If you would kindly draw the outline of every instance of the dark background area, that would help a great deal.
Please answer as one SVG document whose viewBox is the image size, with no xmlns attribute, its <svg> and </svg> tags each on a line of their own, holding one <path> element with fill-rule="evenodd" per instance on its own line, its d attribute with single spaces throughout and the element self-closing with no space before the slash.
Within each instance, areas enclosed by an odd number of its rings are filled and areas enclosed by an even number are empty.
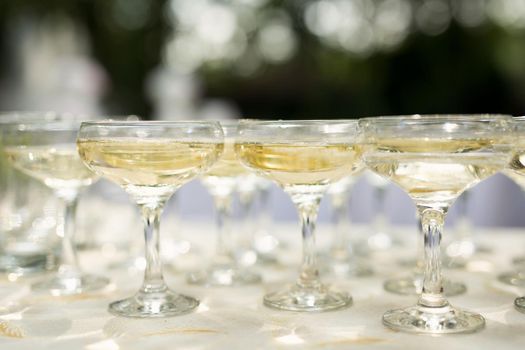
<svg viewBox="0 0 525 350">
<path fill-rule="evenodd" d="M 295 38 L 295 51 L 288 59 L 277 62 L 264 62 L 248 73 L 239 73 L 240 61 L 218 64 L 212 59 L 197 66 L 191 73 L 199 79 L 199 98 L 219 98 L 233 103 L 244 116 L 291 118 L 364 116 L 415 113 L 492 113 L 525 114 L 525 27 L 517 20 L 503 23 L 492 1 L 475 1 L 485 8 L 484 19 L 475 25 L 465 25 L 457 20 L 458 1 L 406 1 L 411 9 L 410 29 L 401 42 L 387 49 L 372 49 L 364 53 L 353 52 L 330 45 L 309 30 L 304 15 L 306 6 L 314 1 L 260 1 L 256 12 L 278 11 L 285 14 Z M 22 20 L 29 23 L 53 22 L 53 18 L 67 18 L 80 28 L 89 42 L 89 56 L 103 67 L 108 80 L 100 101 L 104 113 L 133 113 L 152 118 L 155 107 L 145 88 L 149 73 L 163 63 L 163 47 L 169 38 L 183 31 L 176 19 L 168 15 L 169 0 L 129 1 L 130 8 L 134 6 L 143 11 L 138 25 L 127 25 L 114 13 L 126 2 L 113 0 L 0 0 L 0 91 L 9 92 L 10 86 L 19 80 L 13 72 L 16 60 L 11 53 L 12 43 L 18 41 L 12 24 Z M 445 29 L 431 33 L 420 30 L 417 24 L 417 15 L 428 2 L 433 6 L 447 6 L 449 19 Z M 257 22 L 256 28 L 246 36 L 245 56 L 250 55 L 262 23 Z M 0 99 L 0 109 L 26 109 L 22 102 L 13 103 L 11 98 Z M 214 1 L 222 5 L 233 6 L 244 1 Z M 128 13 L 131 24 L 138 14 L 131 9 Z M 378 6 L 382 1 L 370 1 Z"/>
</svg>

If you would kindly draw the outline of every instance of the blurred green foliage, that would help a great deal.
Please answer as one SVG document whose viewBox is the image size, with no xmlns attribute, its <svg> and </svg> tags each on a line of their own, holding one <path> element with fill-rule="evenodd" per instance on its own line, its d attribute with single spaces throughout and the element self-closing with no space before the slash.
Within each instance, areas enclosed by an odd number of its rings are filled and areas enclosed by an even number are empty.
<svg viewBox="0 0 525 350">
<path fill-rule="evenodd" d="M 463 27 L 453 21 L 448 29 L 439 35 L 431 36 L 418 32 L 411 33 L 396 49 L 364 55 L 354 55 L 328 46 L 308 31 L 300 15 L 295 12 L 300 1 L 270 1 L 263 6 L 278 8 L 289 13 L 298 41 L 297 51 L 291 59 L 283 63 L 265 63 L 251 75 L 236 74 L 236 66 L 204 65 L 197 71 L 202 82 L 204 97 L 219 97 L 234 101 L 245 116 L 292 118 L 363 116 L 414 113 L 477 113 L 494 112 L 521 115 L 525 110 L 525 31 L 507 29 L 488 21 L 474 28 Z M 3 68 L 8 55 L 3 35 L 10 20 L 22 14 L 37 18 L 55 13 L 66 14 L 85 27 L 90 37 L 93 55 L 107 71 L 112 85 L 103 103 L 110 113 L 134 113 L 148 116 L 153 112 L 144 87 L 147 76 L 162 61 L 162 47 L 172 31 L 177 31 L 177 25 L 169 22 L 165 7 L 166 0 L 150 1 L 146 24 L 134 29 L 124 28 L 116 24 L 111 10 L 116 0 L 0 0 L 0 79 L 8 73 Z"/>
</svg>

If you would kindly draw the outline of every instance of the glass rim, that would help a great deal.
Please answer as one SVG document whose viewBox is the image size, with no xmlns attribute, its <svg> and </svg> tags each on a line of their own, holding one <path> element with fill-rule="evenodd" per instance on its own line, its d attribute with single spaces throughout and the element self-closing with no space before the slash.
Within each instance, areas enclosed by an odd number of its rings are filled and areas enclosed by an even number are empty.
<svg viewBox="0 0 525 350">
<path fill-rule="evenodd" d="M 50 119 L 52 120 L 28 121 L 15 121 L 3 124 L 0 123 L 4 132 L 9 132 L 15 130 L 21 132 L 52 131 L 78 131 L 81 124 L 81 120 L 58 120 Z"/>
<path fill-rule="evenodd" d="M 445 122 L 462 121 L 472 122 L 481 121 L 499 121 L 503 120 L 510 121 L 513 119 L 513 115 L 499 114 L 487 114 L 477 113 L 471 114 L 452 113 L 450 114 L 418 114 L 396 115 L 391 115 L 371 117 L 367 117 L 359 119 L 359 123 L 362 124 L 371 122 L 376 123 L 376 122 L 385 124 L 392 123 L 396 123 L 401 121 L 412 122 L 416 122 L 420 121 L 425 122 L 441 121 Z"/>
<path fill-rule="evenodd" d="M 286 120 L 276 119 L 272 120 L 252 119 L 239 119 L 239 124 L 243 124 L 268 125 L 278 125 L 282 124 L 289 125 L 293 125 L 295 124 L 299 126 L 315 125 L 328 124 L 350 124 L 357 123 L 360 119 L 354 119 L 343 118 L 339 119 L 308 119 Z"/>
<path fill-rule="evenodd" d="M 88 117 L 88 114 L 63 113 L 52 111 L 18 111 L 0 111 L 0 125 L 4 126 L 12 124 L 23 124 L 46 123 L 55 121 L 68 120 L 75 120 L 79 121 L 81 117 Z"/>
<path fill-rule="evenodd" d="M 209 126 L 214 125 L 220 127 L 221 125 L 219 121 L 201 120 L 179 120 L 175 121 L 159 120 L 135 120 L 123 121 L 119 120 L 103 119 L 105 120 L 83 121 L 82 120 L 81 127 L 96 126 L 103 126 L 110 127 L 108 126 L 119 127 L 134 127 L 157 126 L 173 126 L 194 125 Z"/>
</svg>

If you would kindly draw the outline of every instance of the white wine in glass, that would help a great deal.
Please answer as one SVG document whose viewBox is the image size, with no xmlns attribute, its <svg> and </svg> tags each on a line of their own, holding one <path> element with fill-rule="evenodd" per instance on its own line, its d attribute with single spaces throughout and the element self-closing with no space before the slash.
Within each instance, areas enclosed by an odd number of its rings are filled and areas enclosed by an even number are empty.
<svg viewBox="0 0 525 350">
<path fill-rule="evenodd" d="M 52 189 L 57 198 L 64 204 L 64 214 L 57 226 L 59 231 L 58 235 L 62 238 L 61 257 L 57 273 L 52 277 L 32 285 L 32 290 L 47 291 L 56 296 L 90 292 L 100 290 L 107 286 L 110 281 L 106 278 L 82 273 L 80 270 L 74 244 L 76 210 L 78 198 L 80 191 L 93 183 L 99 177 L 84 165 L 77 152 L 75 143 L 80 123 L 77 117 L 63 116 L 39 123 L 15 123 L 4 129 L 4 152 L 13 166 L 26 174 L 39 180 Z"/>
<path fill-rule="evenodd" d="M 80 159 L 75 144 L 58 144 L 50 146 L 22 146 L 6 147 L 4 151 L 9 159 L 15 167 L 43 182 L 48 186 L 52 188 L 56 188 L 83 187 L 91 185 L 97 177 L 94 173 L 87 168 Z"/>
<path fill-rule="evenodd" d="M 240 266 L 234 253 L 236 248 L 232 230 L 233 198 L 240 180 L 251 173 L 240 163 L 235 153 L 234 146 L 238 121 L 222 121 L 221 126 L 225 136 L 224 145 L 224 150 L 219 160 L 203 175 L 201 180 L 213 198 L 216 212 L 217 241 L 215 253 L 209 266 L 203 270 L 190 273 L 187 277 L 188 282 L 195 284 L 218 286 L 227 286 L 251 284 L 259 282 L 262 278 L 247 267 Z"/>
<path fill-rule="evenodd" d="M 194 298 L 173 292 L 165 284 L 162 272 L 162 264 L 159 250 L 160 216 L 165 203 L 179 187 L 210 168 L 220 156 L 223 150 L 223 134 L 220 125 L 214 122 L 104 122 L 82 123 L 77 142 L 79 153 L 86 165 L 96 173 L 117 183 L 132 197 L 139 207 L 144 221 L 145 248 L 146 264 L 144 281 L 139 291 L 133 296 L 110 304 L 109 311 L 115 315 L 144 318 L 172 316 L 192 312 L 200 303 Z"/>
<path fill-rule="evenodd" d="M 52 247 L 55 241 L 57 201 L 50 189 L 41 182 L 17 170 L 9 164 L 4 149 L 2 138 L 2 131 L 4 127 L 14 123 L 38 123 L 55 120 L 60 120 L 60 115 L 53 112 L 13 112 L 0 113 L 0 236 L 4 237 L 0 241 L 0 271 L 7 273 L 14 273 L 21 276 L 47 270 L 53 257 Z"/>
<path fill-rule="evenodd" d="M 475 115 L 447 115 L 425 116 L 416 115 L 410 116 L 368 118 L 360 120 L 363 160 L 371 170 L 391 180 L 405 190 L 415 203 L 420 217 L 424 236 L 424 251 L 425 259 L 422 292 L 416 305 L 411 307 L 389 311 L 383 315 L 383 323 L 390 328 L 402 331 L 433 334 L 473 332 L 484 327 L 485 321 L 481 315 L 453 307 L 444 297 L 441 272 L 440 243 L 445 217 L 448 209 L 462 192 L 488 177 L 503 169 L 511 157 L 511 146 L 514 136 L 511 117 L 505 116 Z"/>
<path fill-rule="evenodd" d="M 357 133 L 357 122 L 348 120 L 274 121 L 264 121 L 244 120 L 240 123 L 236 147 L 236 151 L 243 164 L 257 173 L 276 182 L 288 193 L 297 208 L 302 222 L 303 258 L 298 279 L 292 286 L 266 295 L 264 299 L 264 305 L 278 309 L 296 311 L 324 311 L 337 309 L 349 306 L 352 300 L 348 294 L 328 287 L 320 281 L 315 248 L 315 223 L 320 202 L 329 185 L 359 170 L 361 163 L 356 149 Z"/>
</svg>

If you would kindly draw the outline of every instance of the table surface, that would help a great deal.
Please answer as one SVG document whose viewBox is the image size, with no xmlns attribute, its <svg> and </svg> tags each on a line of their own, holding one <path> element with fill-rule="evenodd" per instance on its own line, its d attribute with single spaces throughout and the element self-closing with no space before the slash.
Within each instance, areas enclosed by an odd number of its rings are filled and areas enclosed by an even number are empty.
<svg viewBox="0 0 525 350">
<path fill-rule="evenodd" d="M 165 266 L 165 276 L 168 284 L 175 290 L 198 298 L 202 302 L 196 312 L 171 318 L 157 319 L 134 319 L 115 317 L 107 312 L 108 302 L 132 295 L 138 288 L 142 279 L 142 272 L 123 269 L 108 269 L 108 263 L 122 258 L 109 249 L 82 252 L 80 258 L 85 270 L 110 277 L 113 283 L 107 290 L 95 294 L 61 297 L 30 293 L 29 284 L 41 277 L 21 278 L 13 282 L 5 275 L 0 282 L 0 303 L 16 300 L 26 306 L 22 311 L 0 317 L 0 349 L 86 349 L 90 350 L 147 349 L 279 349 L 292 348 L 323 349 L 368 348 L 375 349 L 420 348 L 423 340 L 426 349 L 469 349 L 476 348 L 523 349 L 525 342 L 525 316 L 513 308 L 514 299 L 525 291 L 499 284 L 496 280 L 497 274 L 512 268 L 510 261 L 512 257 L 525 253 L 525 232 L 513 229 L 479 229 L 479 240 L 492 248 L 493 252 L 478 256 L 468 270 L 445 270 L 446 277 L 466 283 L 469 289 L 465 295 L 448 298 L 455 305 L 481 313 L 486 319 L 486 329 L 474 334 L 435 336 L 407 334 L 386 329 L 381 322 L 381 316 L 388 309 L 415 304 L 416 297 L 389 294 L 382 289 L 384 278 L 408 273 L 407 268 L 400 267 L 395 261 L 415 255 L 415 228 L 396 228 L 394 234 L 405 242 L 404 246 L 365 259 L 375 267 L 376 275 L 364 278 L 338 278 L 325 274 L 322 280 L 351 292 L 354 302 L 351 307 L 343 310 L 321 313 L 301 313 L 272 310 L 263 306 L 261 300 L 265 292 L 294 280 L 300 258 L 300 235 L 296 224 L 276 224 L 274 230 L 289 248 L 280 254 L 281 263 L 272 267 L 259 267 L 265 282 L 258 286 L 227 288 L 210 288 L 187 285 L 182 270 L 193 268 L 204 261 L 202 257 L 211 252 L 213 228 L 205 223 L 183 223 L 180 236 L 192 242 L 195 249 L 193 253 L 175 259 L 175 266 Z M 318 235 L 320 251 L 326 246 L 330 228 L 320 224 Z M 172 229 L 168 222 L 163 228 L 163 233 Z"/>
</svg>

